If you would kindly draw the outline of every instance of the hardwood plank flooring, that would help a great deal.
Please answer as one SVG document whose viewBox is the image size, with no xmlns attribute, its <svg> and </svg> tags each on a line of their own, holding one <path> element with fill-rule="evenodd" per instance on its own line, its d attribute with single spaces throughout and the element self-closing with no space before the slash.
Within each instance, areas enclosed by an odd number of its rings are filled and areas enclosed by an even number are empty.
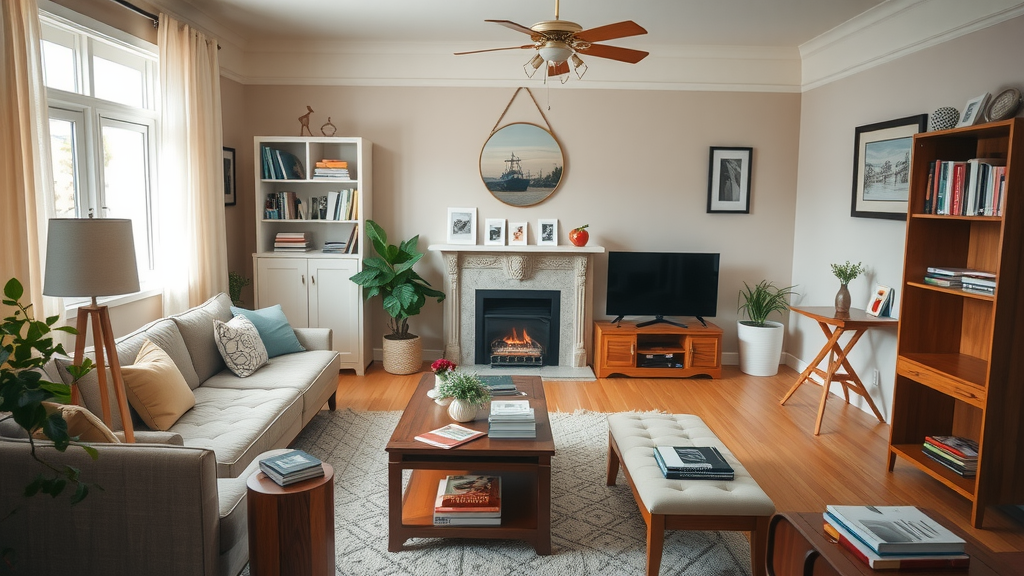
<svg viewBox="0 0 1024 576">
<path fill-rule="evenodd" d="M 826 504 L 914 505 L 938 511 L 997 552 L 1024 551 L 1024 525 L 1000 509 L 988 508 L 984 531 L 970 527 L 970 503 L 900 459 L 893 473 L 886 471 L 889 426 L 835 396 L 830 396 L 819 437 L 812 435 L 821 388 L 804 384 L 783 407 L 778 403 L 798 376 L 796 372 L 784 366 L 775 377 L 754 377 L 742 374 L 736 366 L 725 366 L 722 379 L 654 379 L 608 378 L 591 382 L 549 381 L 544 383 L 550 412 L 585 410 L 604 412 L 657 410 L 698 415 L 715 431 L 774 501 L 779 511 L 822 511 Z M 388 374 L 375 362 L 362 378 L 346 370 L 339 377 L 337 407 L 368 411 L 403 411 L 422 374 L 399 376 Z"/>
</svg>

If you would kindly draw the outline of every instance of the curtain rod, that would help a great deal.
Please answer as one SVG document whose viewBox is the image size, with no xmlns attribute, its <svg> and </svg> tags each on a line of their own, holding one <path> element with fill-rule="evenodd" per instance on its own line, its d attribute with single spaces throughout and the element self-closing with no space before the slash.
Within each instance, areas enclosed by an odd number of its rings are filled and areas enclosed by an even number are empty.
<svg viewBox="0 0 1024 576">
<path fill-rule="evenodd" d="M 142 9 L 125 0 L 111 0 L 114 2 L 152 21 L 154 28 L 157 28 L 159 23 L 159 18 L 157 15 Z"/>
</svg>

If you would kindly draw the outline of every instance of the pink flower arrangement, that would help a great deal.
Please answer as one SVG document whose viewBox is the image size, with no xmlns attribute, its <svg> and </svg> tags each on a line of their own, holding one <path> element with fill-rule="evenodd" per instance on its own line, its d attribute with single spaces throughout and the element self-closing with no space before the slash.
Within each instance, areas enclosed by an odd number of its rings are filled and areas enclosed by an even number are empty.
<svg viewBox="0 0 1024 576">
<path fill-rule="evenodd" d="M 444 358 L 442 358 L 435 361 L 431 364 L 431 369 L 435 375 L 442 376 L 456 369 L 456 364 Z"/>
</svg>

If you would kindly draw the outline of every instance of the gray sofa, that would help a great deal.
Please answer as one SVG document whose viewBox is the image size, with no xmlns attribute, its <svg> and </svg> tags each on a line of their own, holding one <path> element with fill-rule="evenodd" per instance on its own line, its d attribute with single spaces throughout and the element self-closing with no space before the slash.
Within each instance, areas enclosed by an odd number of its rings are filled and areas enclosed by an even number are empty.
<svg viewBox="0 0 1024 576">
<path fill-rule="evenodd" d="M 213 340 L 213 319 L 231 320 L 230 300 L 222 293 L 203 304 L 178 315 L 160 319 L 118 340 L 116 347 L 121 365 L 131 365 L 147 337 L 167 353 L 193 390 L 197 403 L 166 432 L 150 431 L 135 423 L 137 444 L 98 444 L 99 458 L 92 461 L 81 449 L 71 448 L 61 455 L 45 442 L 37 442 L 41 456 L 48 461 L 77 467 L 85 481 L 98 485 L 83 502 L 72 507 L 66 495 L 56 499 L 46 496 L 22 497 L 23 488 L 44 469 L 30 458 L 28 442 L 9 426 L 0 431 L 0 463 L 0 519 L 13 507 L 17 512 L 0 522 L 0 549 L 15 550 L 14 569 L 0 561 L 0 574 L 209 575 L 236 575 L 248 559 L 245 483 L 265 454 L 281 452 L 326 403 L 333 409 L 340 362 L 328 329 L 294 329 L 306 351 L 277 356 L 251 376 L 240 379 L 226 368 Z M 98 380 L 92 373 L 80 383 L 83 402 L 94 414 L 100 415 Z M 116 409 L 112 410 L 114 431 L 123 428 Z"/>
</svg>

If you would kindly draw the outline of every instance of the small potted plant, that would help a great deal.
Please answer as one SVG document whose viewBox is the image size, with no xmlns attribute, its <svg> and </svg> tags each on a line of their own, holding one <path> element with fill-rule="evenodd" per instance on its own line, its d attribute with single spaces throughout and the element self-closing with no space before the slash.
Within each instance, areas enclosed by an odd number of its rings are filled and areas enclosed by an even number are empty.
<svg viewBox="0 0 1024 576">
<path fill-rule="evenodd" d="M 490 399 L 490 392 L 476 374 L 456 369 L 447 373 L 446 377 L 438 387 L 438 394 L 442 397 L 453 399 L 448 407 L 449 416 L 459 422 L 467 422 L 474 419 L 480 406 Z"/>
<path fill-rule="evenodd" d="M 841 286 L 835 298 L 835 310 L 837 315 L 849 314 L 851 303 L 851 297 L 848 287 L 849 282 L 855 279 L 865 270 L 862 263 L 853 264 L 848 260 L 843 264 L 831 264 L 832 273 L 841 281 Z"/>
<path fill-rule="evenodd" d="M 744 289 L 740 290 L 738 312 L 745 313 L 749 320 L 738 320 L 737 332 L 739 341 L 740 368 L 743 373 L 758 376 L 771 376 L 777 374 L 781 356 L 784 332 L 784 326 L 779 322 L 767 320 L 768 316 L 775 312 L 780 314 L 788 309 L 787 297 L 795 293 L 792 286 L 783 288 L 778 287 L 768 280 L 763 280 L 752 287 L 744 281 Z"/>
</svg>

